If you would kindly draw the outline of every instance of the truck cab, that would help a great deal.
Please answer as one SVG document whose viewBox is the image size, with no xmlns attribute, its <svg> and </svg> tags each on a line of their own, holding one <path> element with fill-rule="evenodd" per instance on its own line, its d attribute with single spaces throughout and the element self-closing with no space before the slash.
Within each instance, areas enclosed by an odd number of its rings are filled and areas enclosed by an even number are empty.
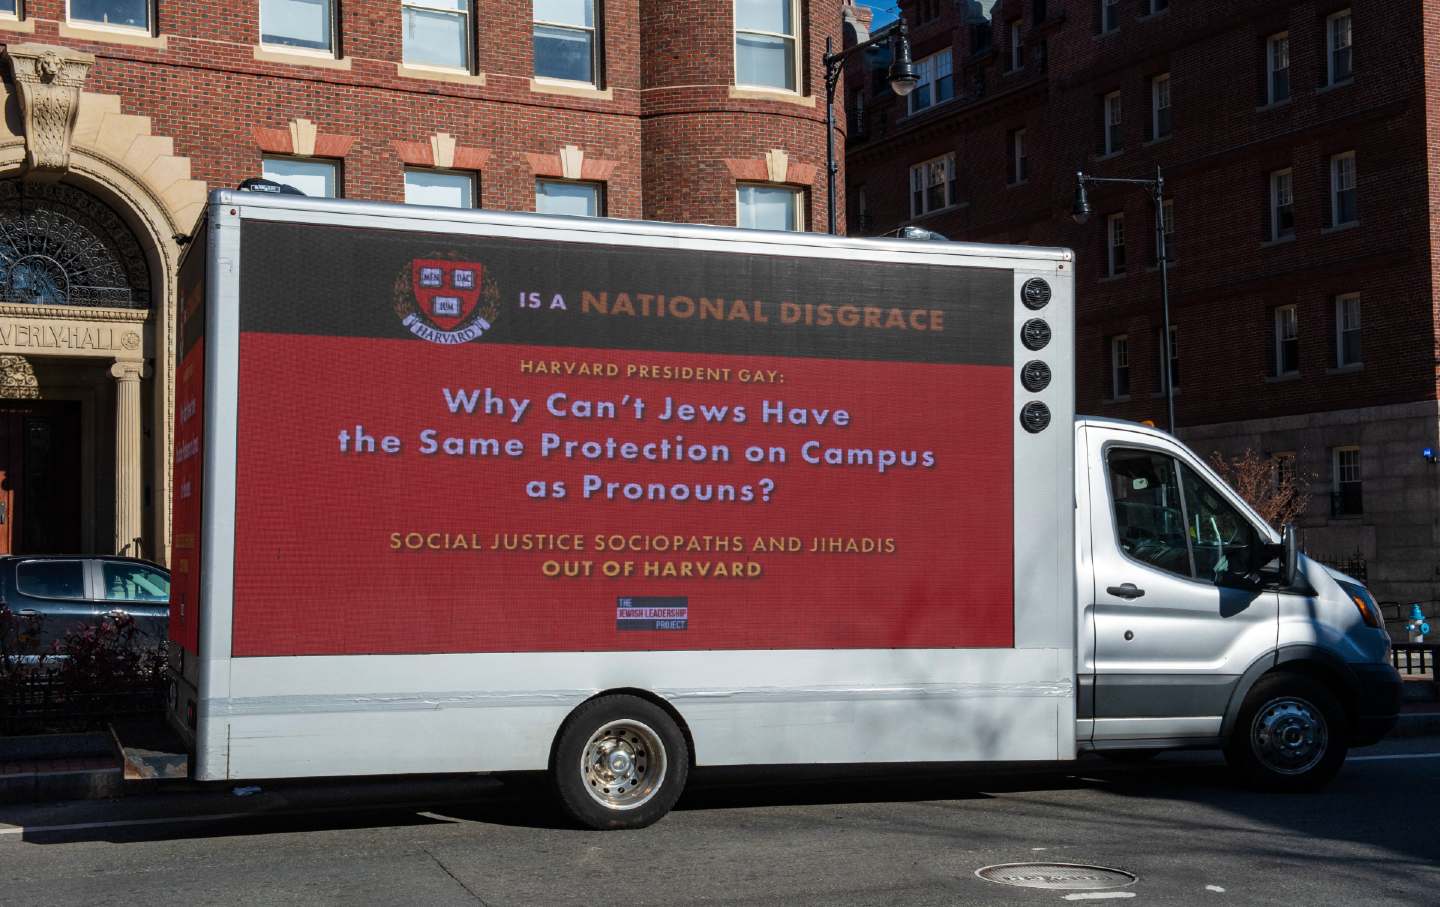
<svg viewBox="0 0 1440 907">
<path fill-rule="evenodd" d="M 1400 680 L 1389 661 L 1389 639 L 1375 601 L 1361 584 L 1297 553 L 1292 529 L 1276 531 L 1194 454 L 1169 434 L 1141 425 L 1096 417 L 1076 421 L 1077 671 L 1077 741 L 1082 749 L 1135 756 L 1170 748 L 1222 747 L 1237 769 L 1266 785 L 1300 789 L 1322 785 L 1340 768 L 1348 746 L 1374 743 L 1394 725 L 1399 708 Z"/>
</svg>

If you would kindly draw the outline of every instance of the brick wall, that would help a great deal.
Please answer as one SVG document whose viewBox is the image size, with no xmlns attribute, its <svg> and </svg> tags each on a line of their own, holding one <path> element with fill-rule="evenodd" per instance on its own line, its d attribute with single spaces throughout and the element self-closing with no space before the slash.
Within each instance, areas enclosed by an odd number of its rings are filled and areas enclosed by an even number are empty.
<svg viewBox="0 0 1440 907">
<path fill-rule="evenodd" d="M 941 20 L 913 29 L 916 57 L 953 45 L 958 99 L 909 117 L 902 103 L 874 96 L 873 76 L 861 65 L 846 70 L 851 89 L 864 80 L 870 107 L 864 137 L 849 142 L 847 180 L 853 207 L 863 186 L 873 234 L 910 222 L 909 165 L 952 151 L 958 155 L 959 206 L 912 221 L 956 239 L 1069 246 L 1078 252 L 1078 390 L 1082 411 L 1165 423 L 1159 364 L 1160 284 L 1154 265 L 1154 215 L 1150 197 L 1141 189 L 1096 187 L 1089 193 L 1094 215 L 1084 227 L 1070 222 L 1076 170 L 1107 177 L 1146 178 L 1163 166 L 1176 227 L 1171 284 L 1172 323 L 1177 327 L 1181 374 L 1176 406 L 1181 425 L 1401 403 L 1436 398 L 1436 271 L 1430 250 L 1431 224 L 1440 222 L 1440 171 L 1428 150 L 1440 112 L 1437 78 L 1437 9 L 1418 0 L 1248 3 L 1241 0 L 1173 1 L 1164 13 L 1141 17 L 1142 0 L 1121 0 L 1118 30 L 1098 35 L 1098 1 L 1048 0 L 1046 21 L 1034 24 L 1034 0 L 1003 0 L 996 6 L 993 51 L 973 54 L 971 29 L 948 4 Z M 1355 78 L 1351 84 L 1325 89 L 1325 16 L 1348 6 L 1353 10 Z M 1350 150 L 1357 155 L 1359 227 L 1336 230 L 1329 227 L 1330 156 Z M 1361 292 L 1363 369 L 1338 372 L 1335 367 L 1335 294 Z M 1294 380 L 1271 380 L 1272 309 L 1292 302 L 1299 307 L 1300 375 Z M 1270 170 L 1293 167 L 1296 234 L 1291 242 L 1266 243 Z M 1267 36 L 1289 30 L 1292 99 L 1273 108 L 1265 103 L 1264 48 Z M 1110 401 L 1108 337 L 1129 334 L 1132 390 L 1129 401 Z M 1157 142 L 1149 135 L 1150 79 L 1167 71 L 1170 75 L 1173 135 Z M 1117 89 L 1124 98 L 1123 153 L 1102 156 L 1101 107 L 1103 95 Z M 1129 270 L 1125 277 L 1106 279 L 1105 218 L 1124 212 Z M 1008 136 L 1024 127 L 1030 175 L 1024 185 L 1008 185 Z M 1007 21 L 1022 21 L 1027 65 L 1006 73 Z"/>
<path fill-rule="evenodd" d="M 460 147 L 490 151 L 480 175 L 482 205 L 492 208 L 533 211 L 535 173 L 529 155 L 557 155 L 564 144 L 578 145 L 588 160 L 614 162 L 605 183 L 609 215 L 734 225 L 736 180 L 720 161 L 723 157 L 758 159 L 774 147 L 787 151 L 791 159 L 823 168 L 824 106 L 731 97 L 733 40 L 730 2 L 603 1 L 604 94 L 579 98 L 532 89 L 531 4 L 479 0 L 473 53 L 484 79 L 440 80 L 401 74 L 402 41 L 399 5 L 395 0 L 352 0 L 342 3 L 341 60 L 312 65 L 257 60 L 259 2 L 214 3 L 197 0 L 160 0 L 158 27 L 164 47 L 60 35 L 65 0 L 29 0 L 25 8 L 33 34 L 0 31 L 0 40 L 44 42 L 78 47 L 98 55 L 85 89 L 120 95 L 124 112 L 151 117 L 153 134 L 175 138 L 175 153 L 190 158 L 193 178 L 227 187 L 260 173 L 262 152 L 254 128 L 284 130 L 295 117 L 313 121 L 320 135 L 350 138 L 342 163 L 345 196 L 393 201 L 403 200 L 403 162 L 394 142 L 427 143 L 435 132 L 449 132 Z M 816 78 L 825 35 L 840 35 L 839 0 L 806 0 L 803 19 L 807 94 Z"/>
</svg>

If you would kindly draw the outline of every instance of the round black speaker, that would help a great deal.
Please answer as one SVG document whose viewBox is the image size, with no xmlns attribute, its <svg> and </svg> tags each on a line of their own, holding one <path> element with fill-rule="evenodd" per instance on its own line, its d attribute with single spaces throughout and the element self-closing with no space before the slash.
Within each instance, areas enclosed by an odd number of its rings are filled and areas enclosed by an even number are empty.
<svg viewBox="0 0 1440 907">
<path fill-rule="evenodd" d="M 1051 288 L 1045 280 L 1039 277 L 1028 280 L 1023 284 L 1021 294 L 1023 303 L 1031 310 L 1038 310 L 1047 305 L 1052 296 Z"/>
<path fill-rule="evenodd" d="M 1038 433 L 1047 428 L 1051 420 L 1051 413 L 1045 404 L 1037 401 L 1033 401 L 1026 404 L 1022 409 L 1020 416 L 1022 426 L 1030 433 Z"/>
<path fill-rule="evenodd" d="M 1032 360 L 1023 367 L 1021 375 L 1022 385 L 1030 392 L 1038 392 L 1044 390 L 1050 383 L 1052 379 L 1052 373 L 1047 364 L 1038 360 Z"/>
<path fill-rule="evenodd" d="M 1021 335 L 1023 344 L 1032 351 L 1039 351 L 1048 345 L 1052 337 L 1051 330 L 1047 322 L 1042 319 L 1036 318 L 1028 321 L 1023 325 Z"/>
</svg>

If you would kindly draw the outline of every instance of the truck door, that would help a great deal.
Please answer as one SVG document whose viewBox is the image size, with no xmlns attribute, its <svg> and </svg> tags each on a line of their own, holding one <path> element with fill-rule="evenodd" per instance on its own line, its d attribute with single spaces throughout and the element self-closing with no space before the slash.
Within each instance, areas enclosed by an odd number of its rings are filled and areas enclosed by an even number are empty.
<svg viewBox="0 0 1440 907">
<path fill-rule="evenodd" d="M 1267 537 L 1209 479 L 1182 458 L 1138 434 L 1133 446 L 1119 433 L 1086 432 L 1090 439 L 1095 645 L 1095 741 L 1217 738 L 1228 700 L 1242 673 L 1259 657 L 1274 648 L 1278 629 L 1278 596 L 1246 582 L 1244 576 Z"/>
</svg>

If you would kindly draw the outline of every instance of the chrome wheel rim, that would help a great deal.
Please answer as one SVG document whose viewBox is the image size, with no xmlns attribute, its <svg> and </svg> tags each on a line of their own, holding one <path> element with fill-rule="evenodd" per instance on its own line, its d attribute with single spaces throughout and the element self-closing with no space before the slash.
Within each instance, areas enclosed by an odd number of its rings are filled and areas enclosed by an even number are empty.
<svg viewBox="0 0 1440 907">
<path fill-rule="evenodd" d="M 605 724 L 593 734 L 583 749 L 579 767 L 582 781 L 591 798 L 608 809 L 625 810 L 637 808 L 652 799 L 658 792 L 665 779 L 667 766 L 666 751 L 658 734 L 646 724 L 630 719 L 621 719 Z"/>
<path fill-rule="evenodd" d="M 1269 701 L 1257 713 L 1252 724 L 1251 739 L 1253 751 L 1266 768 L 1283 775 L 1299 775 L 1313 769 L 1325 755 L 1328 742 L 1328 728 L 1323 714 L 1312 704 L 1302 699 L 1288 697 Z"/>
</svg>

